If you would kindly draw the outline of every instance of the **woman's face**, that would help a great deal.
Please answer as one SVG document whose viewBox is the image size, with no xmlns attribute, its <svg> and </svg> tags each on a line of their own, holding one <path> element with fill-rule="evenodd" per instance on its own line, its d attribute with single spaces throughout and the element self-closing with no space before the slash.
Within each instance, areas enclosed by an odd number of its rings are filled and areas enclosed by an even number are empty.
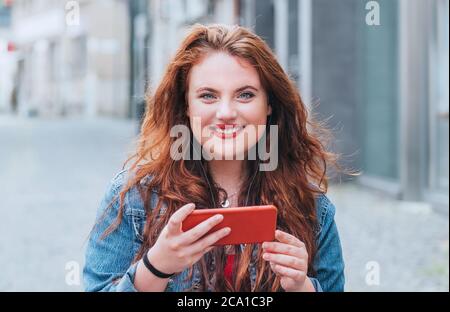
<svg viewBox="0 0 450 312">
<path fill-rule="evenodd" d="M 265 129 L 267 116 L 271 114 L 271 107 L 268 105 L 266 91 L 262 88 L 258 74 L 254 67 L 247 60 L 222 52 L 216 52 L 207 55 L 198 63 L 192 67 L 189 75 L 188 96 L 188 114 L 195 139 L 202 145 L 204 152 L 208 153 L 213 159 L 241 159 L 250 148 L 255 145 L 264 133 Z"/>
</svg>

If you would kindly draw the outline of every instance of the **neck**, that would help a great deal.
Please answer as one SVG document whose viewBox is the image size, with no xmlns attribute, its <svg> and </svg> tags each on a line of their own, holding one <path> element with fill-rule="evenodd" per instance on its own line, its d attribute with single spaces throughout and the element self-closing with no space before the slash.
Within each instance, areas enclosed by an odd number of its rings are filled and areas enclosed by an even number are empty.
<svg viewBox="0 0 450 312">
<path fill-rule="evenodd" d="M 227 192 L 235 190 L 236 188 L 240 184 L 245 172 L 245 164 L 246 164 L 244 160 L 211 160 L 209 163 L 210 172 L 215 182 L 225 189 Z"/>
</svg>

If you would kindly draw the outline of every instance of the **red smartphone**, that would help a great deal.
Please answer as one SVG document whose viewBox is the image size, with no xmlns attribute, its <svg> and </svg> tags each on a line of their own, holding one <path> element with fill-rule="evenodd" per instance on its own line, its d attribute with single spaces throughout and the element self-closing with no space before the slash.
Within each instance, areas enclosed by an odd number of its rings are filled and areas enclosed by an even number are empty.
<svg viewBox="0 0 450 312">
<path fill-rule="evenodd" d="M 262 206 L 255 206 L 228 208 L 198 209 L 193 210 L 182 223 L 182 230 L 187 231 L 216 214 L 222 214 L 224 217 L 222 221 L 211 229 L 205 236 L 222 228 L 227 227 L 231 227 L 231 233 L 218 241 L 213 245 L 230 245 L 250 243 L 261 243 L 265 241 L 273 241 L 275 238 L 275 234 L 277 218 L 277 208 L 272 205 L 266 205 Z"/>
</svg>

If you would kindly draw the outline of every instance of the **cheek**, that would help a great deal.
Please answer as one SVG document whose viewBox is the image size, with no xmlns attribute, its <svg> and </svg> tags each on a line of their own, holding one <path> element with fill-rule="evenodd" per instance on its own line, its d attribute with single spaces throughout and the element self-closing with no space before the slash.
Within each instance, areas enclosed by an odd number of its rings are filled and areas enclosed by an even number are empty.
<svg viewBox="0 0 450 312">
<path fill-rule="evenodd" d="M 241 111 L 240 112 L 241 117 L 245 120 L 247 124 L 256 125 L 266 125 L 267 121 L 267 116 L 269 112 L 267 105 L 263 104 L 259 104 L 257 105 L 251 105 L 242 107 Z"/>
<path fill-rule="evenodd" d="M 193 117 L 198 117 L 202 118 L 202 121 L 211 118 L 211 116 L 213 116 L 214 112 L 211 105 L 206 105 L 203 103 L 193 100 L 195 101 L 190 101 L 190 103 L 188 106 L 188 112 L 189 116 L 192 120 Z"/>
<path fill-rule="evenodd" d="M 189 120 L 192 131 L 195 138 L 202 144 L 208 139 L 211 138 L 207 127 L 213 120 L 215 112 L 211 108 L 206 105 L 193 102 L 188 107 Z"/>
<path fill-rule="evenodd" d="M 200 125 L 204 123 L 204 111 L 203 113 L 201 109 L 199 109 L 199 106 L 194 104 L 190 104 L 188 108 L 188 112 L 190 124 L 190 125 L 193 130 L 195 126 L 196 128 L 200 123 Z"/>
</svg>

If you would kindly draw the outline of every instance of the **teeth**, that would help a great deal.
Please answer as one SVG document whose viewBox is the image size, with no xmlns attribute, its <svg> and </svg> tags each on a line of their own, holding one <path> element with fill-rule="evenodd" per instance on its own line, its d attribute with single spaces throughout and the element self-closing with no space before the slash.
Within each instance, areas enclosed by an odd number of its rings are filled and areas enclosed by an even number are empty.
<svg viewBox="0 0 450 312">
<path fill-rule="evenodd" d="M 230 128 L 224 129 L 216 128 L 215 130 L 220 133 L 225 134 L 231 134 L 240 130 L 243 127 L 233 127 L 235 128 Z"/>
</svg>

